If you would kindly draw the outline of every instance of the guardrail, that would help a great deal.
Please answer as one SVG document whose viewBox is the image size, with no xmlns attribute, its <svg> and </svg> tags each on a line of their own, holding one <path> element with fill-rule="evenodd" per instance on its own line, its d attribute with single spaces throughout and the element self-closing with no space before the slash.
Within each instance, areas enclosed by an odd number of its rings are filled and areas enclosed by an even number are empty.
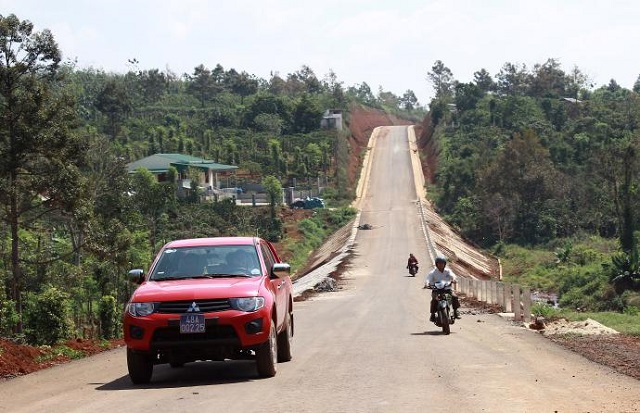
<svg viewBox="0 0 640 413">
<path fill-rule="evenodd" d="M 532 321 L 531 310 L 532 301 L 530 288 L 494 280 L 478 280 L 459 276 L 457 284 L 456 291 L 483 302 L 500 306 L 504 312 L 510 313 L 514 312 L 514 320 L 528 322 Z"/>
</svg>

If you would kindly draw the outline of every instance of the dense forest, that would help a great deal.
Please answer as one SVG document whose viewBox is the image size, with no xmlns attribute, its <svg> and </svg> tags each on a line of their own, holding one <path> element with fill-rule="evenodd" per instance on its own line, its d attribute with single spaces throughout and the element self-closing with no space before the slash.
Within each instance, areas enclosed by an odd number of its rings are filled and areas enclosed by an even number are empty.
<svg viewBox="0 0 640 413">
<path fill-rule="evenodd" d="M 493 78 L 484 68 L 475 72 L 473 81 L 466 83 L 456 81 L 450 69 L 441 61 L 436 61 L 428 75 L 437 95 L 430 105 L 430 116 L 437 156 L 435 184 L 430 190 L 440 213 L 468 239 L 501 255 L 507 245 L 535 248 L 542 246 L 556 248 L 555 260 L 538 270 L 554 274 L 553 289 L 565 294 L 565 305 L 622 310 L 633 301 L 640 309 L 640 299 L 631 291 L 640 291 L 640 266 L 636 235 L 640 222 L 637 206 L 640 200 L 640 77 L 631 91 L 622 87 L 613 79 L 606 85 L 595 88 L 577 67 L 567 73 L 554 58 L 528 69 L 525 65 L 508 63 Z M 616 248 L 611 254 L 602 256 L 593 248 L 573 250 L 578 241 L 595 237 L 602 240 L 615 240 Z M 593 300 L 576 299 L 578 295 L 591 295 Z M 568 293 L 579 288 L 582 294 Z"/>
<path fill-rule="evenodd" d="M 12 15 L 0 17 L 0 230 L 0 336 L 22 338 L 32 343 L 53 343 L 68 336 L 94 334 L 107 338 L 119 335 L 120 312 L 132 288 L 125 280 L 129 269 L 146 267 L 161 244 L 175 238 L 227 235 L 258 235 L 277 242 L 285 235 L 278 211 L 282 186 L 322 179 L 326 184 L 322 195 L 332 207 L 299 224 L 306 237 L 298 255 L 305 256 L 328 234 L 348 221 L 355 212 L 346 207 L 353 195 L 353 183 L 347 182 L 348 130 L 321 129 L 321 120 L 326 110 L 342 110 L 348 122 L 348 107 L 355 103 L 386 108 L 418 119 L 424 115 L 412 90 L 399 97 L 379 89 L 376 97 L 366 83 L 346 88 L 333 72 L 319 80 L 309 66 L 284 76 L 275 73 L 267 80 L 218 64 L 210 68 L 201 63 L 192 73 L 179 75 L 157 69 L 139 69 L 136 59 L 129 60 L 130 70 L 122 75 L 92 68 L 77 68 L 74 62 L 64 62 L 53 33 L 48 30 L 36 32 L 31 22 Z M 264 185 L 271 202 L 270 207 L 241 207 L 230 201 L 204 202 L 197 195 L 178 199 L 174 182 L 158 182 L 152 173 L 143 169 L 129 177 L 126 164 L 156 153 L 180 153 L 239 167 L 245 179 Z"/>
</svg>

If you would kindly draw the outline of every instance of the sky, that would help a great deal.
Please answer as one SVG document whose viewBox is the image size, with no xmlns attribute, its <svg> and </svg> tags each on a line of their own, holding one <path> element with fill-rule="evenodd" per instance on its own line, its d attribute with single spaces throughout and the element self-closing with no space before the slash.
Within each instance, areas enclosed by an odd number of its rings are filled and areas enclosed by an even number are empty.
<svg viewBox="0 0 640 413">
<path fill-rule="evenodd" d="M 577 67 L 597 88 L 613 80 L 630 90 L 640 74 L 640 0 L 344 0 L 55 0 L 0 0 L 0 16 L 14 14 L 21 20 L 30 20 L 38 31 L 50 29 L 66 61 L 75 61 L 78 68 L 92 68 L 115 73 L 155 69 L 180 75 L 188 73 L 201 64 L 210 69 L 219 64 L 226 70 L 244 71 L 267 80 L 276 73 L 284 78 L 308 65 L 320 80 L 332 71 L 345 88 L 366 82 L 376 96 L 380 89 L 402 96 L 407 90 L 413 90 L 421 105 L 427 105 L 434 94 L 427 76 L 437 60 L 443 61 L 458 82 L 471 82 L 475 72 L 485 69 L 494 77 L 506 63 L 525 65 L 529 70 L 553 57 L 567 74 Z M 131 58 L 140 62 L 133 67 Z"/>
</svg>

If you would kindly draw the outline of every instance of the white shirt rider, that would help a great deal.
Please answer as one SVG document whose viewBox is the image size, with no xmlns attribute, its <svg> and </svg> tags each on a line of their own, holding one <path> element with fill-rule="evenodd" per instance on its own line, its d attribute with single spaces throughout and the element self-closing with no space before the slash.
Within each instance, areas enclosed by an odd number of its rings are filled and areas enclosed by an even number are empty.
<svg viewBox="0 0 640 413">
<path fill-rule="evenodd" d="M 430 285 L 434 285 L 438 281 L 451 281 L 452 284 L 457 281 L 457 276 L 451 270 L 440 264 L 436 264 L 436 267 L 432 271 L 428 273 L 425 279 L 425 287 Z M 438 267 L 442 266 L 442 268 Z"/>
</svg>

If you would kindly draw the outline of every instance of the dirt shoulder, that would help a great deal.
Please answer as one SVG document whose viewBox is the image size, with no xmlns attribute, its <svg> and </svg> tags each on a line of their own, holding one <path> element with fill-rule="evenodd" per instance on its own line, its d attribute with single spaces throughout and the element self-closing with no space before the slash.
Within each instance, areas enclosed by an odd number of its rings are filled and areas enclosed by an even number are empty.
<svg viewBox="0 0 640 413">
<path fill-rule="evenodd" d="M 6 339 L 0 338 L 0 380 L 7 379 L 27 374 L 57 365 L 69 362 L 74 359 L 90 356 L 104 351 L 113 349 L 124 345 L 123 339 L 108 340 L 95 340 L 75 339 L 66 341 L 59 346 L 33 346 L 21 344 Z"/>
<path fill-rule="evenodd" d="M 640 380 L 640 337 L 629 336 L 619 334 L 615 335 L 554 335 L 548 336 L 551 340 L 575 352 L 592 361 L 602 365 L 608 366 L 618 372 Z"/>
<path fill-rule="evenodd" d="M 522 327 L 532 329 L 532 334 L 542 334 L 550 340 L 594 362 L 611 368 L 617 372 L 640 380 L 640 337 L 621 334 L 593 320 L 571 322 L 561 319 L 546 323 L 542 326 L 537 326 L 533 323 Z M 461 297 L 462 315 L 471 315 L 479 312 L 488 313 L 497 313 L 501 311 L 500 307 L 484 303 L 468 297 Z"/>
</svg>

